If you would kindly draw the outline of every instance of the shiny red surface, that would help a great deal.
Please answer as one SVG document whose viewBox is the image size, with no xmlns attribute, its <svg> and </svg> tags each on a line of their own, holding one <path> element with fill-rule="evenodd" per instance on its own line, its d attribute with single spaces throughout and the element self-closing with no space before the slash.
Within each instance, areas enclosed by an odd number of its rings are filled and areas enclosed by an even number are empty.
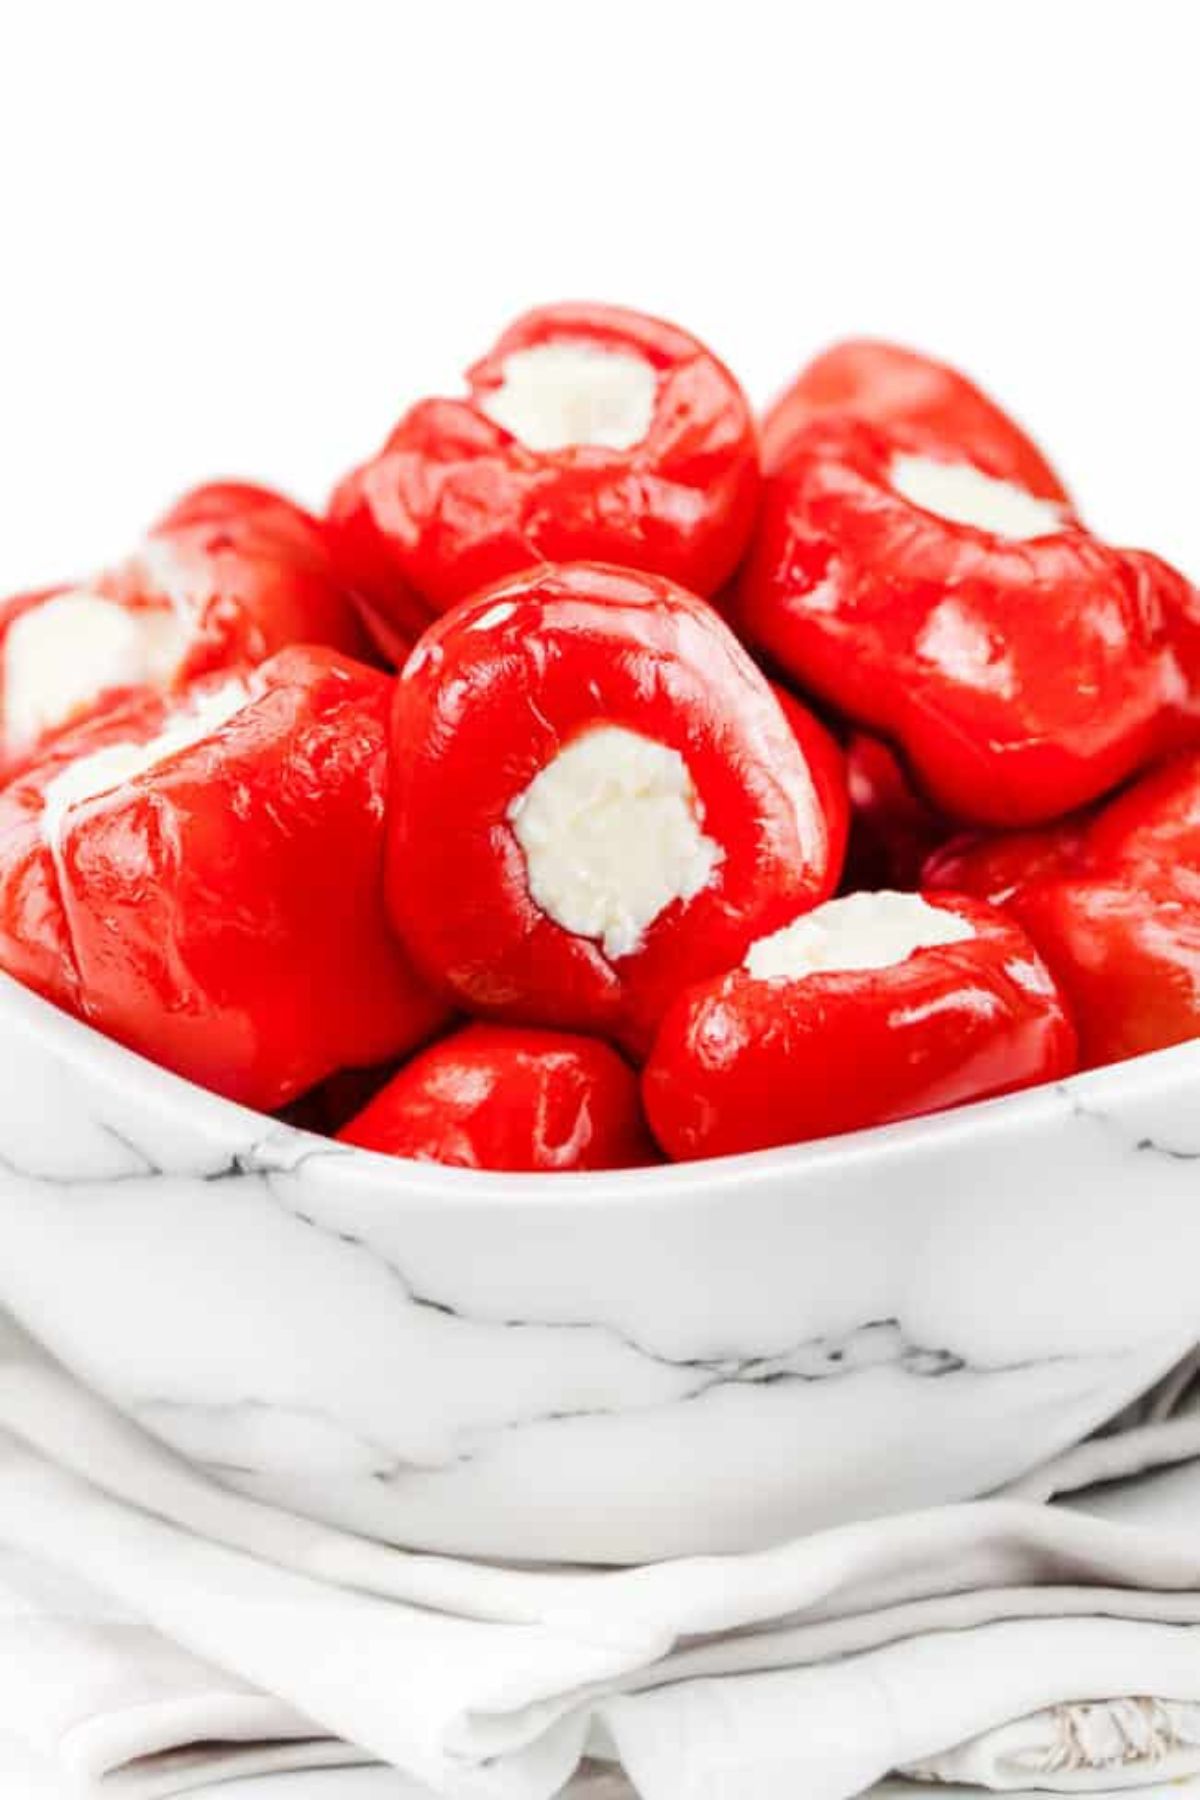
<svg viewBox="0 0 1200 1800">
<path fill-rule="evenodd" d="M 364 635 L 351 596 L 336 567 L 326 524 L 278 493 L 248 483 L 220 482 L 199 487 L 182 497 L 149 532 L 149 543 L 168 545 L 179 566 L 180 587 L 175 594 L 199 615 L 201 643 L 211 647 L 197 652 L 186 672 L 189 676 L 205 671 L 217 656 L 222 667 L 235 660 L 256 663 L 295 643 L 321 644 L 353 656 L 364 650 Z M 141 603 L 159 598 L 159 591 L 136 555 L 112 575 L 113 592 Z"/>
<path fill-rule="evenodd" d="M 1136 883 L 1138 867 L 1182 868 L 1200 876 L 1200 752 L 1188 752 L 1169 759 L 1127 787 L 1107 803 L 1043 829 L 990 835 L 964 834 L 930 855 L 923 868 L 923 885 L 967 892 L 1000 904 L 1032 882 L 1060 875 L 1097 873 L 1117 875 Z"/>
<path fill-rule="evenodd" d="M 971 894 L 999 906 L 1030 881 L 1077 871 L 1083 863 L 1087 838 L 1088 817 L 1076 816 L 1052 826 L 986 836 L 962 834 L 932 853 L 923 864 L 920 884 L 923 888 Z"/>
<path fill-rule="evenodd" d="M 1200 679 L 1190 585 L 1154 557 L 1112 549 L 1072 522 L 1045 538 L 1017 542 L 947 521 L 910 504 L 888 482 L 891 459 L 900 449 L 935 454 L 929 443 L 844 419 L 816 423 L 766 488 L 760 526 L 740 587 L 738 617 L 745 635 L 797 680 L 861 724 L 897 742 L 931 801 L 959 820 L 1004 827 L 1044 823 L 1097 798 L 1182 739 L 1196 738 Z"/>
<path fill-rule="evenodd" d="M 1088 854 L 1096 866 L 1131 865 L 1147 862 L 1166 867 L 1183 866 L 1200 876 L 1200 752 L 1183 754 L 1166 762 L 1132 786 L 1099 813 L 1088 832 Z"/>
<path fill-rule="evenodd" d="M 642 1116 L 637 1076 L 614 1050 L 602 1042 L 573 1034 L 473 1023 L 416 1056 L 339 1135 L 342 1141 L 395 1156 L 495 1171 L 545 1172 L 633 1167 L 658 1160 Z"/>
<path fill-rule="evenodd" d="M 1015 892 L 1008 907 L 1030 933 L 1065 994 L 1077 1026 L 1083 1066 L 1099 1066 L 1200 1036 L 1200 876 L 1190 869 L 1144 865 L 1124 874 L 1069 877 L 1034 881 Z"/>
<path fill-rule="evenodd" d="M 1024 924 L 1058 978 L 1076 1015 L 1084 1064 L 1096 1066 L 1200 1036 L 1200 752 L 1171 759 L 1092 813 L 1040 831 L 962 841 L 930 859 L 924 874 L 929 886 L 963 889 L 1005 904 Z"/>
<path fill-rule="evenodd" d="M 829 834 L 829 853 L 826 883 L 817 898 L 821 900 L 833 896 L 844 868 L 851 824 L 850 797 L 846 755 L 832 733 L 816 716 L 785 688 L 772 681 L 771 688 L 787 719 L 809 769 Z"/>
<path fill-rule="evenodd" d="M 466 602 L 427 633 L 397 682 L 392 734 L 393 774 L 387 886 L 394 923 L 423 973 L 469 1010 L 493 1017 L 600 1032 L 639 1049 L 678 988 L 737 959 L 751 940 L 796 915 L 828 890 L 836 852 L 814 777 L 768 684 L 712 609 L 662 578 L 591 564 L 532 571 Z M 688 903 L 676 902 L 655 918 L 635 952 L 610 962 L 596 942 L 563 929 L 536 906 L 528 889 L 524 858 L 507 813 L 538 772 L 572 739 L 603 723 L 619 725 L 662 742 L 684 756 L 703 808 L 703 829 L 725 852 L 709 886 Z"/>
<path fill-rule="evenodd" d="M 337 1069 L 385 1061 L 427 1038 L 447 1015 L 416 978 L 386 922 L 382 890 L 387 715 L 393 683 L 382 675 L 324 650 L 292 649 L 271 660 L 254 676 L 255 698 L 219 731 L 146 773 L 70 810 L 62 836 L 61 877 L 43 841 L 41 814 L 45 786 L 64 761 L 113 742 L 144 742 L 159 732 L 171 708 L 153 695 L 57 740 L 48 757 L 0 794 L 0 965 L 126 1045 L 228 1097 L 265 1110 L 278 1108 Z"/>
<path fill-rule="evenodd" d="M 334 565 L 326 527 L 279 494 L 248 484 L 225 482 L 205 485 L 184 496 L 150 531 L 146 547 L 113 568 L 72 586 L 103 596 L 133 611 L 185 612 L 191 620 L 191 646 L 171 687 L 175 692 L 210 671 L 257 664 L 295 642 L 326 644 L 353 656 L 362 653 L 367 642 L 352 599 Z M 62 585 L 0 603 L 0 667 L 6 631 L 18 615 L 67 589 Z M 130 690 L 100 690 L 58 729 L 65 729 L 130 696 Z M 168 579 L 154 552 L 169 552 L 171 567 Z M 0 762 L 0 779 L 13 772 Z M 4 683 L 0 679 L 0 710 L 4 700 Z"/>
<path fill-rule="evenodd" d="M 105 716 L 90 719 L 59 735 L 37 759 L 0 787 L 0 968 L 66 1010 L 83 1014 L 79 975 L 55 862 L 43 829 L 44 791 L 73 760 L 116 744 L 145 741 L 162 730 L 169 710 L 164 697 L 148 692 L 132 698 Z"/>
<path fill-rule="evenodd" d="M 953 831 L 950 823 L 917 792 L 895 752 L 885 742 L 866 733 L 854 732 L 847 743 L 845 757 L 851 814 L 848 855 L 843 883 L 844 891 L 885 889 L 912 890 L 921 885 L 921 872 L 927 857 Z"/>
<path fill-rule="evenodd" d="M 977 934 L 971 940 L 916 952 L 890 969 L 818 973 L 799 981 L 755 979 L 742 968 L 686 990 L 666 1014 L 644 1072 L 643 1089 L 647 1115 L 660 1146 L 674 1159 L 704 1158 L 808 1140 L 898 1120 L 1065 1076 L 1076 1066 L 1075 1035 L 1058 994 L 1022 930 L 1002 914 L 970 898 L 940 895 L 936 903 L 971 920 Z"/>
<path fill-rule="evenodd" d="M 763 461 L 768 473 L 780 469 L 812 420 L 839 413 L 886 427 L 914 428 L 948 452 L 961 455 L 1047 500 L 1066 501 L 1068 497 L 1062 481 L 1033 441 L 1001 408 L 958 371 L 910 349 L 878 340 L 849 340 L 833 346 L 812 361 L 769 409 L 762 423 Z"/>
<path fill-rule="evenodd" d="M 477 589 L 542 561 L 601 560 L 668 576 L 701 595 L 714 594 L 738 564 L 750 536 L 759 489 L 758 439 L 748 403 L 733 376 L 701 343 L 672 325 L 624 309 L 586 303 L 539 308 L 517 320 L 467 376 L 468 398 L 422 400 L 400 420 L 381 452 L 342 481 L 329 508 L 347 576 L 412 636 L 424 615 L 442 612 Z M 486 415 L 479 402 L 502 382 L 505 358 L 520 350 L 564 340 L 638 353 L 658 371 L 657 401 L 647 437 L 628 451 L 582 445 L 549 451 L 532 451 Z"/>
</svg>

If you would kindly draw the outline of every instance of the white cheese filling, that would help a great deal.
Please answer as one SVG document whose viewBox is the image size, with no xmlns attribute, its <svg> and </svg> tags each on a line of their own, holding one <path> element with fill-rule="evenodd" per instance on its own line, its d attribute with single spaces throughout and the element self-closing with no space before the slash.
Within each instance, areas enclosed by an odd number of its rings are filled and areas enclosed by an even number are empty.
<svg viewBox="0 0 1200 1800">
<path fill-rule="evenodd" d="M 886 891 L 874 893 L 857 893 L 825 903 L 783 929 L 752 944 L 743 966 L 757 980 L 799 980 L 822 973 L 880 970 L 899 965 L 917 951 L 970 940 L 975 936 L 973 925 L 957 914 L 931 904 L 918 894 Z"/>
<path fill-rule="evenodd" d="M 607 957 L 617 959 L 637 950 L 648 927 L 673 901 L 690 901 L 708 885 L 724 853 L 702 830 L 703 811 L 686 763 L 675 749 L 620 726 L 599 726 L 570 743 L 544 767 L 507 813 L 525 859 L 529 892 L 539 908 L 566 931 L 598 941 Z"/>
<path fill-rule="evenodd" d="M 1056 533 L 1063 528 L 1064 515 L 1062 507 L 1034 496 L 1017 484 L 991 477 L 967 462 L 944 462 L 918 455 L 898 454 L 892 460 L 889 473 L 890 485 L 910 503 L 949 522 L 965 525 L 1014 540 L 1027 540 Z"/>
<path fill-rule="evenodd" d="M 146 742 L 115 743 L 66 765 L 44 790 L 41 826 L 43 837 L 57 858 L 69 815 L 75 807 L 147 773 L 174 756 L 211 736 L 243 709 L 251 697 L 251 688 L 243 681 L 233 679 L 201 695 L 172 714 L 162 731 Z"/>
<path fill-rule="evenodd" d="M 82 588 L 52 596 L 17 617 L 7 632 L 4 650 L 4 747 L 9 758 L 26 754 L 46 732 L 59 727 L 105 691 L 148 684 L 161 687 L 173 678 L 187 656 L 192 634 L 190 622 L 173 608 L 130 608 Z"/>
<path fill-rule="evenodd" d="M 596 446 L 628 451 L 644 439 L 652 423 L 657 392 L 657 373 L 649 362 L 631 351 L 601 348 L 579 340 L 559 340 L 512 353 L 504 362 L 502 384 L 479 400 L 482 411 L 533 451 L 552 451 L 576 445 Z"/>
</svg>

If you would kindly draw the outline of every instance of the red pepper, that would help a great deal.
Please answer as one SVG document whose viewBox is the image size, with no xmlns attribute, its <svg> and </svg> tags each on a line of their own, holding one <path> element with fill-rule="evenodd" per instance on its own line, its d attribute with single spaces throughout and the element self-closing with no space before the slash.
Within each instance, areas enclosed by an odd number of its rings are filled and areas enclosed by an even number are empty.
<svg viewBox="0 0 1200 1800">
<path fill-rule="evenodd" d="M 1097 1066 L 1200 1036 L 1200 754 L 1192 753 L 1162 765 L 1103 808 L 1046 830 L 961 842 L 931 859 L 924 874 L 928 885 L 964 889 L 1003 904 L 1028 930 L 1071 1003 L 1078 1024 L 1083 1064 Z"/>
<path fill-rule="evenodd" d="M 435 614 L 494 581 L 543 561 L 602 560 L 666 576 L 703 595 L 714 594 L 740 561 L 751 532 L 759 485 L 757 437 L 748 402 L 730 372 L 699 341 L 672 325 L 624 309 L 594 304 L 561 304 L 532 311 L 516 321 L 467 375 L 468 398 L 422 400 L 403 417 L 379 454 L 347 478 L 333 496 L 330 512 L 351 578 L 410 633 L 424 608 Z"/>
<path fill-rule="evenodd" d="M 638 1081 L 630 1067 L 606 1043 L 573 1034 L 473 1023 L 423 1052 L 404 1068 L 339 1135 L 342 1141 L 386 1154 L 477 1169 L 518 1172 L 611 1169 L 643 1165 L 658 1160 L 642 1117 Z"/>
<path fill-rule="evenodd" d="M 845 755 L 851 813 L 849 846 L 843 886 L 846 891 L 889 889 L 912 890 L 922 885 L 921 872 L 928 856 L 952 831 L 951 825 L 915 789 L 894 751 L 883 741 L 860 731 L 849 738 Z"/>
<path fill-rule="evenodd" d="M 961 834 L 930 854 L 923 866 L 920 883 L 924 888 L 970 894 L 999 906 L 1004 904 L 1021 888 L 1034 880 L 1079 871 L 1084 857 L 1088 818 L 1081 814 L 1049 827 L 989 835 Z"/>
<path fill-rule="evenodd" d="M 220 483 L 197 489 L 183 498 L 153 527 L 142 549 L 121 564 L 82 584 L 18 596 L 0 606 L 0 776 L 36 755 L 55 733 L 124 699 L 143 686 L 172 693 L 207 672 L 258 663 L 292 642 L 324 643 L 353 655 L 366 644 L 352 601 L 335 569 L 325 526 L 283 497 L 247 484 Z"/>
<path fill-rule="evenodd" d="M 793 695 L 779 684 L 771 681 L 771 687 L 794 735 L 810 772 L 820 808 L 825 818 L 829 840 L 828 871 L 825 886 L 817 894 L 817 903 L 833 896 L 844 868 L 851 829 L 851 805 L 846 754 L 831 731 Z"/>
<path fill-rule="evenodd" d="M 394 717 L 388 890 L 395 924 L 424 975 L 471 1011 L 494 1017 L 614 1035 L 637 1050 L 680 985 L 727 965 L 755 937 L 815 902 L 836 878 L 835 847 L 813 774 L 769 685 L 710 607 L 664 579 L 590 563 L 532 570 L 465 603 L 427 632 L 398 679 Z"/>
<path fill-rule="evenodd" d="M 231 1099 L 272 1111 L 340 1068 L 380 1062 L 408 1051 L 440 1025 L 446 1012 L 417 981 L 387 925 L 382 890 L 387 718 L 392 682 L 329 651 L 296 648 L 238 679 L 210 678 L 171 702 L 150 693 L 59 738 L 44 757 L 0 793 L 0 965 L 126 1045 Z"/>
<path fill-rule="evenodd" d="M 321 644 L 353 656 L 365 647 L 353 599 L 336 566 L 330 533 L 325 523 L 274 491 L 246 483 L 218 482 L 189 491 L 150 531 L 146 546 L 113 578 L 135 601 L 164 596 L 195 616 L 198 639 L 210 646 L 206 657 L 198 645 L 186 672 L 190 676 L 237 659 L 256 664 L 294 643 Z"/>
<path fill-rule="evenodd" d="M 1075 1035 L 1058 993 L 1023 931 L 1002 914 L 972 899 L 947 895 L 861 894 L 832 902 L 799 922 L 803 946 L 782 933 L 774 944 L 756 946 L 742 967 L 684 991 L 662 1023 L 642 1080 L 650 1128 L 667 1154 L 676 1159 L 704 1158 L 808 1140 L 895 1121 L 1065 1076 L 1075 1067 Z M 872 955 L 871 932 L 894 922 L 904 935 L 893 948 L 899 959 L 880 966 L 853 966 Z"/>
<path fill-rule="evenodd" d="M 1165 763 L 1122 793 L 1097 815 L 1087 834 L 1087 855 L 1092 865 L 1101 868 L 1119 865 L 1130 869 L 1145 863 L 1166 867 L 1183 867 L 1200 876 L 1200 753 L 1186 753 Z"/>
<path fill-rule="evenodd" d="M 1014 826 L 1047 822 L 1105 793 L 1165 750 L 1195 739 L 1200 728 L 1200 675 L 1194 589 L 1155 558 L 1110 548 L 1054 509 L 987 480 L 988 471 L 953 462 L 913 437 L 842 419 L 811 425 L 783 471 L 768 482 L 759 532 L 740 587 L 740 618 L 746 634 L 802 685 L 899 745 L 924 791 L 948 814 L 971 822 Z M 999 510 L 1005 534 L 947 516 L 982 505 Z M 932 478 L 941 512 L 908 496 L 929 494 Z"/>
<path fill-rule="evenodd" d="M 1200 876 L 1185 868 L 1144 864 L 1135 871 L 1034 881 L 1013 893 L 1007 909 L 1025 926 L 1065 993 L 1078 1027 L 1083 1066 L 1099 1066 L 1200 1037 Z"/>
<path fill-rule="evenodd" d="M 948 453 L 960 455 L 1019 485 L 1040 498 L 1065 503 L 1069 500 L 1060 478 L 1027 434 L 992 400 L 960 373 L 915 351 L 881 341 L 851 340 L 834 345 L 811 362 L 766 413 L 762 429 L 764 466 L 769 473 L 780 469 L 812 420 L 839 413 L 885 427 L 914 429 Z"/>
<path fill-rule="evenodd" d="M 924 886 L 971 893 L 1000 905 L 1033 882 L 1065 875 L 1116 874 L 1133 881 L 1141 864 L 1162 869 L 1183 868 L 1200 877 L 1200 752 L 1189 752 L 1161 764 L 1104 805 L 1044 829 L 991 835 L 963 834 L 928 857 L 922 876 Z"/>
</svg>

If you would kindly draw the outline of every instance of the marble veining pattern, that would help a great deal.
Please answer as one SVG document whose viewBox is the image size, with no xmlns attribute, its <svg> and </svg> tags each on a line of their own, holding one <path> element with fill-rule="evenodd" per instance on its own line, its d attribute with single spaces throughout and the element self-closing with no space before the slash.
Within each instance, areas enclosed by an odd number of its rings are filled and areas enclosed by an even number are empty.
<svg viewBox="0 0 1200 1800">
<path fill-rule="evenodd" d="M 759 1543 L 821 1522 L 987 1491 L 1121 1410 L 1200 1337 L 1193 1277 L 1200 1236 L 1200 1047 L 921 1127 L 735 1165 L 570 1183 L 482 1182 L 368 1158 L 204 1098 L 97 1040 L 6 983 L 0 986 L 0 1053 L 11 1070 L 0 1125 L 0 1299 L 59 1355 L 150 1430 L 233 1486 L 413 1546 L 504 1556 L 618 1561 Z"/>
</svg>

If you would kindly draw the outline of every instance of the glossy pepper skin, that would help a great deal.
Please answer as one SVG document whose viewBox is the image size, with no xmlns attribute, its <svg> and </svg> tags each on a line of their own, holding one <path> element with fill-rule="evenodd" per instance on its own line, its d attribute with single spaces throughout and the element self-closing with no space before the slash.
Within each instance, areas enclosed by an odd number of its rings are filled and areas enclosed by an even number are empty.
<svg viewBox="0 0 1200 1800">
<path fill-rule="evenodd" d="M 960 834 L 933 851 L 922 866 L 920 885 L 930 890 L 968 893 L 997 906 L 1005 905 L 1019 889 L 1035 880 L 1078 872 L 1085 864 L 1089 815 L 1075 815 L 1052 826 L 990 835 Z"/>
<path fill-rule="evenodd" d="M 126 565 L 124 577 L 133 596 L 170 594 L 197 613 L 201 639 L 208 638 L 223 667 L 236 660 L 255 664 L 294 644 L 318 644 L 355 656 L 365 648 L 352 594 L 339 573 L 326 524 L 281 494 L 254 484 L 227 481 L 202 485 L 183 496 L 152 528 L 143 551 Z M 211 667 L 200 652 L 186 673 L 193 676 Z"/>
<path fill-rule="evenodd" d="M 993 401 L 958 371 L 915 351 L 883 341 L 863 339 L 839 342 L 814 359 L 776 400 L 762 421 L 763 465 L 769 474 L 783 466 L 810 422 L 839 413 L 879 426 L 913 429 L 948 452 L 975 462 L 1043 499 L 1067 504 L 1069 497 L 1058 475 L 1028 435 Z"/>
<path fill-rule="evenodd" d="M 542 561 L 600 560 L 666 576 L 702 595 L 714 594 L 742 559 L 752 527 L 760 483 L 756 428 L 747 400 L 732 375 L 700 342 L 671 324 L 614 306 L 570 303 L 539 308 L 518 319 L 467 375 L 467 398 L 422 400 L 401 419 L 379 454 L 348 477 L 336 491 L 329 510 L 349 577 L 407 632 L 486 585 Z M 530 449 L 484 410 L 504 380 L 505 363 L 514 354 L 554 344 L 579 345 L 643 358 L 658 376 L 651 422 L 643 439 L 626 450 L 579 442 L 557 449 Z"/>
<path fill-rule="evenodd" d="M 897 743 L 933 805 L 964 822 L 1013 827 L 1043 823 L 1090 802 L 1197 732 L 1200 659 L 1194 656 L 1194 589 L 1155 558 L 1106 546 L 1065 516 L 1060 531 L 1019 541 L 940 517 L 908 501 L 891 482 L 894 458 L 911 453 L 942 461 L 935 446 L 854 421 L 838 419 L 813 424 L 781 473 L 767 483 L 759 530 L 739 588 L 739 622 L 746 636 L 799 682 L 864 726 Z"/>
<path fill-rule="evenodd" d="M 637 1076 L 613 1049 L 602 1042 L 573 1034 L 473 1023 L 416 1056 L 339 1135 L 341 1141 L 386 1154 L 480 1170 L 538 1172 L 627 1168 L 658 1160 L 643 1120 Z"/>
<path fill-rule="evenodd" d="M 465 603 L 428 631 L 398 679 L 393 719 L 388 891 L 394 925 L 425 977 L 466 1010 L 490 1017 L 611 1035 L 638 1053 L 673 994 L 683 983 L 728 965 L 753 938 L 815 903 L 836 879 L 835 846 L 810 767 L 770 686 L 711 608 L 664 579 L 600 565 L 580 564 L 530 571 Z M 704 831 L 720 858 L 702 890 L 661 909 L 629 952 L 609 957 L 597 939 L 568 930 L 533 898 L 526 859 L 514 828 L 513 806 L 564 749 L 606 725 L 625 729 L 683 757 Z"/>
<path fill-rule="evenodd" d="M 1200 877 L 1200 752 L 1188 752 L 1166 760 L 1105 804 L 1041 830 L 990 835 L 965 834 L 944 845 L 925 861 L 922 880 L 927 887 L 969 892 L 999 905 L 1033 882 L 1065 875 L 1114 874 L 1135 881 L 1138 868 L 1183 869 Z"/>
<path fill-rule="evenodd" d="M 827 971 L 796 979 L 757 979 L 744 966 L 686 990 L 666 1014 L 643 1074 L 644 1101 L 651 1128 L 666 1154 L 677 1161 L 712 1157 L 816 1139 L 912 1117 L 1064 1076 L 1076 1066 L 1075 1037 L 1060 997 L 1023 931 L 1000 913 L 970 898 L 938 895 L 935 904 L 971 922 L 975 935 L 969 940 L 916 951 L 903 961 L 883 969 Z"/>
<path fill-rule="evenodd" d="M 1181 867 L 1200 877 L 1200 751 L 1173 757 L 1128 788 L 1096 815 L 1087 832 L 1087 856 L 1092 865 L 1103 868 L 1117 864 L 1131 869 L 1145 863 L 1165 867 Z"/>
<path fill-rule="evenodd" d="M 386 922 L 382 888 L 389 679 L 330 651 L 299 648 L 283 652 L 246 678 L 244 704 L 192 746 L 63 809 L 57 839 L 45 799 L 54 776 L 103 747 L 147 744 L 226 684 L 210 680 L 175 702 L 149 694 L 58 739 L 46 756 L 0 793 L 0 965 L 107 1034 L 170 1069 L 243 1104 L 274 1111 L 336 1070 L 398 1057 L 432 1034 L 447 1014 L 415 976 Z"/>
<path fill-rule="evenodd" d="M 292 643 L 324 644 L 354 656 L 368 644 L 352 598 L 335 567 L 327 530 L 318 520 L 277 493 L 247 484 L 224 482 L 197 488 L 178 501 L 151 529 L 141 548 L 120 564 L 83 582 L 14 597 L 0 605 L 0 779 L 37 754 L 55 733 L 124 700 L 144 685 L 169 695 L 208 673 L 258 664 Z M 118 608 L 145 634 L 157 633 L 158 649 L 133 657 L 128 678 L 113 681 L 82 666 L 74 692 L 63 691 L 56 712 L 36 735 L 15 742 L 9 728 L 8 644 L 12 629 L 22 617 L 69 594 Z"/>
<path fill-rule="evenodd" d="M 1200 876 L 1188 869 L 1146 864 L 1123 872 L 1036 880 L 1013 893 L 1007 908 L 1032 937 L 1064 993 L 1077 1024 L 1083 1067 L 1097 1067 L 1200 1037 Z"/>
<path fill-rule="evenodd" d="M 853 732 L 846 745 L 845 760 L 851 814 L 848 853 L 842 886 L 844 890 L 914 890 L 921 885 L 921 872 L 932 852 L 953 832 L 953 826 L 916 791 L 895 752 L 884 741 L 863 732 Z"/>
<path fill-rule="evenodd" d="M 964 888 L 1004 904 L 1029 932 L 1069 1000 L 1077 1022 L 1084 1066 L 1099 1066 L 1200 1036 L 1200 752 L 1172 759 L 1131 786 L 1108 805 L 1044 831 L 1012 834 L 952 845 L 926 865 L 928 885 Z"/>
<path fill-rule="evenodd" d="M 846 755 L 832 732 L 788 690 L 773 682 L 771 686 L 810 771 L 820 808 L 826 823 L 829 843 L 827 879 L 818 896 L 818 903 L 832 896 L 844 871 L 851 828 L 851 802 Z"/>
</svg>

